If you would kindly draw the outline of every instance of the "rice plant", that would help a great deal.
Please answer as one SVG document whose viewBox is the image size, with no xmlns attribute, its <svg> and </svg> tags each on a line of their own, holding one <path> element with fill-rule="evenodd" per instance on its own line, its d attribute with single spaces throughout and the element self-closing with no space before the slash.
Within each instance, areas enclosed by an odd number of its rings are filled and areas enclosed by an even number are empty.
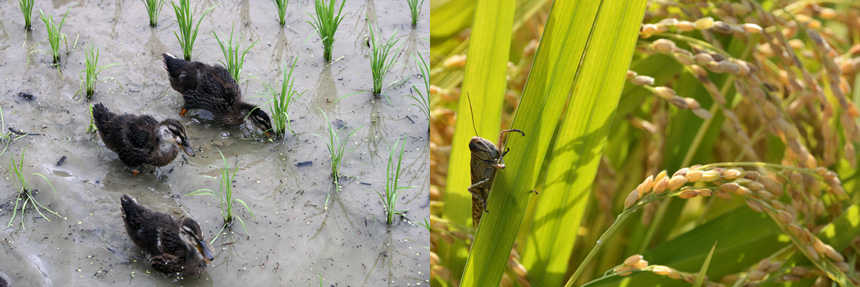
<svg viewBox="0 0 860 287">
<path fill-rule="evenodd" d="M 255 41 L 245 49 L 241 51 L 240 45 L 242 36 L 240 35 L 236 42 L 233 42 L 233 38 L 235 25 L 232 26 L 229 40 L 225 43 L 219 38 L 217 33 L 213 30 L 213 34 L 221 49 L 225 59 L 222 63 L 237 83 L 241 83 L 240 78 L 243 67 L 244 61 L 249 50 L 254 47 L 257 41 Z"/>
<path fill-rule="evenodd" d="M 412 21 L 412 27 L 416 27 L 417 25 L 417 20 L 419 16 L 420 12 L 420 7 L 424 4 L 424 0 L 419 1 L 417 0 L 406 0 L 407 3 L 409 7 Z"/>
<path fill-rule="evenodd" d="M 860 131 L 857 95 L 860 62 L 843 54 L 860 44 L 854 35 L 830 32 L 853 24 L 853 11 L 844 4 L 786 0 L 776 6 L 760 1 L 709 0 L 707 9 L 648 0 L 562 1 L 526 13 L 514 0 L 477 3 L 472 26 L 441 22 L 432 26 L 434 37 L 430 47 L 432 76 L 431 127 L 428 150 L 431 155 L 430 206 L 445 206 L 431 211 L 432 250 L 438 258 L 431 267 L 436 285 L 487 286 L 507 285 L 572 286 L 855 286 L 860 280 L 855 268 L 858 250 L 853 243 L 860 231 L 856 180 Z M 475 230 L 469 216 L 477 209 L 468 188 L 483 177 L 470 161 L 480 154 L 469 148 L 475 135 L 495 139 L 500 127 L 521 129 L 529 136 L 505 140 L 504 169 L 495 169 L 486 212 Z M 510 23 L 534 23 L 532 31 L 512 31 Z M 458 7 L 452 2 L 431 7 L 430 15 Z M 469 105 L 461 96 L 470 91 L 476 129 L 472 128 Z"/>
<path fill-rule="evenodd" d="M 393 66 L 395 57 L 399 52 L 400 48 L 397 48 L 392 55 L 392 50 L 399 40 L 395 38 L 397 33 L 396 31 L 384 44 L 381 36 L 377 39 L 375 32 L 373 27 L 369 27 L 370 35 L 370 60 L 373 83 L 373 93 L 378 99 L 382 93 L 383 82 L 385 77 Z"/>
<path fill-rule="evenodd" d="M 395 206 L 397 198 L 401 193 L 399 191 L 410 187 L 399 186 L 401 167 L 404 150 L 405 142 L 401 142 L 398 138 L 393 147 L 390 148 L 388 162 L 386 172 L 386 184 L 384 188 L 384 193 L 377 191 L 378 194 L 383 202 L 384 209 L 386 214 L 386 221 L 388 225 L 392 225 L 394 222 L 394 217 L 399 214 L 401 215 L 408 210 L 397 210 Z M 398 143 L 401 143 L 401 148 L 395 164 L 395 154 Z"/>
<path fill-rule="evenodd" d="M 178 6 L 173 2 L 171 2 L 176 16 L 180 32 L 173 31 L 183 50 L 183 55 L 185 60 L 189 61 L 191 60 L 193 45 L 196 40 L 199 27 L 203 19 L 214 7 L 211 7 L 205 11 L 195 26 L 194 23 L 193 12 L 188 0 L 180 0 L 180 5 Z"/>
<path fill-rule="evenodd" d="M 61 39 L 65 42 L 66 38 L 64 34 L 61 33 L 61 29 L 65 21 L 69 11 L 65 14 L 59 24 L 54 23 L 53 16 L 46 16 L 40 8 L 41 19 L 45 24 L 47 30 L 48 36 L 48 41 L 51 47 L 51 53 L 53 57 L 53 64 L 59 64 L 60 55 L 59 50 L 59 44 Z"/>
<path fill-rule="evenodd" d="M 283 70 L 280 92 L 264 83 L 268 92 L 272 96 L 272 101 L 270 105 L 270 109 L 272 116 L 273 126 L 275 134 L 280 135 L 284 135 L 287 130 L 295 134 L 291 127 L 291 121 L 289 117 L 289 107 L 293 101 L 305 93 L 305 91 L 299 92 L 295 89 L 295 77 L 293 77 L 293 71 L 296 65 L 298 59 L 298 55 L 287 73 L 287 67 L 285 62 Z"/>
<path fill-rule="evenodd" d="M 99 75 L 104 69 L 117 64 L 111 64 L 104 66 L 98 66 L 98 61 L 100 50 L 91 45 L 90 48 L 86 56 L 86 62 L 85 60 L 86 67 L 84 71 L 82 71 L 80 76 L 81 82 L 81 87 L 78 92 L 78 93 L 85 88 L 87 100 L 91 99 L 91 98 L 94 93 L 95 85 L 97 82 Z"/>
<path fill-rule="evenodd" d="M 277 7 L 278 17 L 280 25 L 285 25 L 285 17 L 286 11 L 288 4 L 289 0 L 273 0 L 274 3 Z"/>
<path fill-rule="evenodd" d="M 36 191 L 30 188 L 27 176 L 23 172 L 24 155 L 26 151 L 25 147 L 21 154 L 20 160 L 16 161 L 13 155 L 11 158 L 10 169 L 13 174 L 14 172 L 14 178 L 19 187 L 15 200 L 12 217 L 7 226 L 11 226 L 17 214 L 25 211 L 28 205 L 32 206 L 41 217 L 50 222 L 50 219 L 42 212 L 45 211 L 58 217 L 62 217 L 61 215 L 38 202 L 35 197 Z M 56 191 L 49 180 L 43 175 L 39 173 L 31 173 L 41 177 L 47 182 L 56 195 Z M 21 226 L 24 228 L 23 219 L 21 221 Z"/>
<path fill-rule="evenodd" d="M 150 21 L 149 26 L 153 27 L 157 26 L 158 19 L 165 0 L 141 0 L 144 4 L 146 9 L 149 16 Z"/>
<path fill-rule="evenodd" d="M 25 27 L 24 25 L 25 30 L 29 30 L 32 28 L 31 21 L 32 12 L 34 1 L 35 0 L 19 0 L 18 4 L 21 11 L 23 15 L 25 22 Z"/>
<path fill-rule="evenodd" d="M 98 127 L 94 124 L 94 120 L 93 113 L 92 105 L 87 105 L 88 108 L 89 122 L 86 129 L 86 132 L 91 133 L 95 133 L 98 129 Z"/>
<path fill-rule="evenodd" d="M 337 191 L 340 191 L 342 187 L 339 185 L 340 171 L 345 152 L 355 149 L 346 150 L 346 145 L 351 137 L 364 126 L 357 128 L 349 133 L 342 139 L 339 135 L 339 129 L 336 129 L 331 123 L 325 112 L 318 108 L 323 115 L 328 127 L 328 138 L 318 135 L 315 135 L 325 140 L 326 140 L 326 145 L 330 154 L 331 160 L 331 174 L 333 182 Z M 325 209 L 327 209 L 327 204 L 330 197 L 330 192 L 326 199 Z"/>
<path fill-rule="evenodd" d="M 345 3 L 345 0 L 341 2 L 340 9 L 339 7 L 335 15 L 335 0 L 330 0 L 327 5 L 324 1 L 326 0 L 315 0 L 315 15 L 310 15 L 313 21 L 313 22 L 308 21 L 317 32 L 323 45 L 324 51 L 324 58 L 327 62 L 331 61 L 331 56 L 332 46 L 335 40 L 335 34 L 340 23 L 343 19 L 342 11 Z"/>
<path fill-rule="evenodd" d="M 430 118 L 429 95 L 430 97 L 430 83 L 429 66 L 420 54 L 421 53 L 416 53 L 415 61 L 421 72 L 421 76 L 425 86 L 423 89 L 416 87 L 413 83 L 412 87 L 415 92 L 419 94 L 417 97 L 411 94 L 408 96 L 415 101 L 412 105 L 418 108 L 422 111 L 429 120 Z"/>
<path fill-rule="evenodd" d="M 190 193 L 187 195 L 208 195 L 216 198 L 219 202 L 219 207 L 224 220 L 224 224 L 219 232 L 211 241 L 213 244 L 227 226 L 232 225 L 234 219 L 238 219 L 248 235 L 247 229 L 243 219 L 233 213 L 233 208 L 236 201 L 244 207 L 254 219 L 256 217 L 248 206 L 242 199 L 234 198 L 233 194 L 234 190 L 232 189 L 234 179 L 239 167 L 238 161 L 231 173 L 231 171 L 228 163 L 222 152 L 218 150 L 224 164 L 224 168 L 221 170 L 221 174 L 219 191 L 217 194 L 213 191 L 209 189 L 201 189 Z"/>
</svg>

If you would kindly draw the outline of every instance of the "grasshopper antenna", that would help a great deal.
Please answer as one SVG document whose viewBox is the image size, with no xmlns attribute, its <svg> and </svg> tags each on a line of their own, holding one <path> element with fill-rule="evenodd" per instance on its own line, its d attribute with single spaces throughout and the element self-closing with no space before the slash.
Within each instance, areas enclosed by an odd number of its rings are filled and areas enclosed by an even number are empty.
<svg viewBox="0 0 860 287">
<path fill-rule="evenodd" d="M 475 132 L 475 135 L 478 136 L 478 132 L 477 132 L 475 123 L 474 118 L 474 113 L 472 109 L 472 105 L 470 100 L 470 96 L 468 92 L 467 93 L 467 98 L 469 105 L 471 115 L 471 119 L 473 124 L 473 128 Z"/>
</svg>

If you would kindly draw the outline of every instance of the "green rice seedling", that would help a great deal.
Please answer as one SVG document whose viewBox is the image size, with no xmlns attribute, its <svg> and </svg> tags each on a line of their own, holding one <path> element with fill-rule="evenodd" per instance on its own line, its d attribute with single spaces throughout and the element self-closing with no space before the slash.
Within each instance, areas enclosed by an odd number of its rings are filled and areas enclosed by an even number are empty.
<svg viewBox="0 0 860 287">
<path fill-rule="evenodd" d="M 350 137 L 364 126 L 359 127 L 347 134 L 343 139 L 340 138 L 338 130 L 331 123 L 325 112 L 318 108 L 323 115 L 328 127 L 328 138 L 319 135 L 315 135 L 326 140 L 326 144 L 331 157 L 331 175 L 337 191 L 338 191 L 342 188 L 339 184 L 339 178 L 341 175 L 339 171 L 343 160 L 345 152 L 355 149 L 346 150 L 346 145 Z M 328 201 L 330 197 L 330 192 L 327 197 L 324 209 L 327 209 Z"/>
<path fill-rule="evenodd" d="M 385 77 L 393 66 L 394 62 L 394 58 L 399 52 L 400 48 L 397 48 L 392 55 L 392 50 L 399 40 L 400 39 L 396 39 L 396 31 L 387 41 L 383 43 L 380 35 L 378 40 L 373 27 L 369 27 L 370 33 L 370 61 L 373 80 L 373 93 L 378 99 L 382 92 L 383 82 Z"/>
<path fill-rule="evenodd" d="M 61 215 L 38 202 L 35 197 L 35 192 L 30 187 L 27 176 L 23 172 L 24 153 L 26 152 L 26 147 L 21 154 L 20 161 L 16 161 L 13 155 L 11 158 L 10 169 L 14 176 L 15 181 L 18 183 L 19 187 L 17 196 L 15 198 L 15 203 L 12 216 L 7 226 L 11 226 L 17 214 L 25 211 L 28 205 L 32 205 L 35 210 L 46 220 L 50 222 L 50 220 L 43 212 L 43 210 L 58 217 L 62 217 Z M 56 195 L 56 191 L 49 180 L 44 175 L 37 173 L 32 174 L 41 176 L 49 185 Z M 21 224 L 23 228 L 23 218 Z"/>
<path fill-rule="evenodd" d="M 5 119 L 3 115 L 2 107 L 0 107 L 0 141 L 3 145 L 3 147 L 0 151 L 0 156 L 2 156 L 8 148 L 9 144 L 18 139 L 26 135 L 20 135 L 16 137 L 12 135 L 15 135 L 10 131 L 6 131 L 5 123 Z"/>
<path fill-rule="evenodd" d="M 149 16 L 150 21 L 149 26 L 153 27 L 157 26 L 158 19 L 165 0 L 142 0 Z"/>
<path fill-rule="evenodd" d="M 409 6 L 412 22 L 412 27 L 416 27 L 417 25 L 417 20 L 419 16 L 420 12 L 420 7 L 424 4 L 424 0 L 419 1 L 417 0 L 406 0 L 406 1 Z"/>
<path fill-rule="evenodd" d="M 251 48 L 255 45 L 257 41 L 255 41 L 245 49 L 241 51 L 240 44 L 240 40 L 242 36 L 239 37 L 234 44 L 233 39 L 235 24 L 231 30 L 230 38 L 226 44 L 218 37 L 217 33 L 213 31 L 213 34 L 221 49 L 226 61 L 222 62 L 222 63 L 237 83 L 240 83 L 240 77 L 246 55 Z"/>
<path fill-rule="evenodd" d="M 53 56 L 53 64 L 59 64 L 60 53 L 59 52 L 59 43 L 61 38 L 65 42 L 66 38 L 64 34 L 61 33 L 61 28 L 64 23 L 69 12 L 66 13 L 59 24 L 55 24 L 53 20 L 53 16 L 46 16 L 40 8 L 41 19 L 45 24 L 47 29 L 48 37 L 48 41 L 51 47 L 51 53 Z"/>
<path fill-rule="evenodd" d="M 86 90 L 86 94 L 87 100 L 91 99 L 91 98 L 94 93 L 94 89 L 99 75 L 104 69 L 117 64 L 110 64 L 106 66 L 98 67 L 98 61 L 100 50 L 91 45 L 89 51 L 86 55 L 86 69 L 82 71 L 80 76 L 81 82 L 81 87 L 78 92 L 84 89 Z"/>
<path fill-rule="evenodd" d="M 94 123 L 94 119 L 93 114 L 92 105 L 88 105 L 89 116 L 90 120 L 86 130 L 86 132 L 90 132 L 95 133 L 98 129 L 98 128 Z"/>
<path fill-rule="evenodd" d="M 228 163 L 222 152 L 219 149 L 219 154 L 221 155 L 224 165 L 224 169 L 221 169 L 221 175 L 219 191 L 217 194 L 213 191 L 209 189 L 201 189 L 190 193 L 187 195 L 209 195 L 219 200 L 219 207 L 224 220 L 224 224 L 218 234 L 211 240 L 212 244 L 224 230 L 224 229 L 232 224 L 234 219 L 238 219 L 248 235 L 247 229 L 243 219 L 233 213 L 234 204 L 237 202 L 244 206 L 251 216 L 255 218 L 254 214 L 248 206 L 243 200 L 233 197 L 232 183 L 238 170 L 239 166 L 238 161 L 231 173 L 231 171 Z"/>
<path fill-rule="evenodd" d="M 430 81 L 429 74 L 429 67 L 426 62 L 420 54 L 421 53 L 416 53 L 415 61 L 421 72 L 421 74 L 425 87 L 421 89 L 417 87 L 413 84 L 412 86 L 414 91 L 418 93 L 417 97 L 410 94 L 409 97 L 413 99 L 416 103 L 411 104 L 420 109 L 425 115 L 430 120 L 429 108 Z"/>
<path fill-rule="evenodd" d="M 33 8 L 34 0 L 19 0 L 18 4 L 21 11 L 24 17 L 25 23 L 25 30 L 30 30 L 32 26 L 31 23 L 32 10 Z"/>
<path fill-rule="evenodd" d="M 306 91 L 298 92 L 295 88 L 295 78 L 292 74 L 297 62 L 298 58 L 297 56 L 287 73 L 287 69 L 286 62 L 284 65 L 284 70 L 282 74 L 282 79 L 280 92 L 276 90 L 264 83 L 268 92 L 272 97 L 272 101 L 270 105 L 270 109 L 272 116 L 274 132 L 278 135 L 284 135 L 287 130 L 295 134 L 291 127 L 291 122 L 288 114 L 290 105 L 294 100 L 304 94 Z"/>
<path fill-rule="evenodd" d="M 384 209 L 386 214 L 386 221 L 388 225 L 393 225 L 395 215 L 402 214 L 408 210 L 397 210 L 395 206 L 398 195 L 400 195 L 400 190 L 410 188 L 410 187 L 399 186 L 401 167 L 404 150 L 405 142 L 402 142 L 398 139 L 392 148 L 390 148 L 386 175 L 387 175 L 386 182 L 384 189 L 384 193 L 377 191 L 378 194 L 383 202 Z M 398 143 L 402 145 L 395 165 L 395 154 Z"/>
<path fill-rule="evenodd" d="M 211 7 L 205 11 L 195 26 L 194 25 L 193 12 L 188 0 L 180 0 L 180 5 L 178 6 L 171 2 L 176 16 L 180 32 L 180 33 L 173 32 L 179 42 L 183 50 L 183 55 L 185 60 L 190 61 L 192 53 L 193 45 L 196 39 L 198 30 L 203 18 L 211 11 L 212 7 Z"/>
<path fill-rule="evenodd" d="M 337 14 L 335 14 L 335 0 L 330 0 L 327 5 L 324 1 L 326 0 L 315 0 L 315 15 L 311 15 L 313 22 L 308 21 L 308 23 L 312 25 L 317 32 L 322 42 L 324 50 L 324 57 L 325 61 L 331 61 L 331 56 L 332 46 L 335 39 L 334 36 L 339 25 L 345 15 L 341 14 L 344 6 L 345 0 L 341 2 L 340 8 L 337 9 Z"/>
<path fill-rule="evenodd" d="M 288 0 L 273 0 L 273 1 L 277 7 L 279 22 L 281 26 L 285 25 L 285 15 L 288 4 Z"/>
</svg>

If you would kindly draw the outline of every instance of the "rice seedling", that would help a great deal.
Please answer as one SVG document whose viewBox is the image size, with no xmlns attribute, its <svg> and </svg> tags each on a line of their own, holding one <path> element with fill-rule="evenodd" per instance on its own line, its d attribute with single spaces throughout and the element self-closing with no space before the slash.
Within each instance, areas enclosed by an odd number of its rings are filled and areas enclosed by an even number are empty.
<svg viewBox="0 0 860 287">
<path fill-rule="evenodd" d="M 324 51 L 324 58 L 327 62 L 331 61 L 331 56 L 332 46 L 335 40 L 335 34 L 340 23 L 343 19 L 342 11 L 345 3 L 345 0 L 341 2 L 340 9 L 339 7 L 335 15 L 335 0 L 330 0 L 327 5 L 324 1 L 326 0 L 315 0 L 315 15 L 310 15 L 313 21 L 314 22 L 308 21 L 317 32 L 323 45 Z"/>
<path fill-rule="evenodd" d="M 81 92 L 85 88 L 87 100 L 91 99 L 91 98 L 94 93 L 95 85 L 97 82 L 99 74 L 105 69 L 116 64 L 111 64 L 104 66 L 98 66 L 98 61 L 100 50 L 91 45 L 90 48 L 86 55 L 86 59 L 85 63 L 86 67 L 84 71 L 81 71 L 80 80 L 81 78 L 81 86 L 77 94 Z"/>
<path fill-rule="evenodd" d="M 53 20 L 53 16 L 46 16 L 40 8 L 41 18 L 45 25 L 47 30 L 48 36 L 48 41 L 51 47 L 51 53 L 53 57 L 53 64 L 59 64 L 60 55 L 59 50 L 59 45 L 61 38 L 65 43 L 66 39 L 64 34 L 61 33 L 61 29 L 65 21 L 69 11 L 65 14 L 59 24 L 55 24 Z"/>
<path fill-rule="evenodd" d="M 91 133 L 95 133 L 98 129 L 98 127 L 94 124 L 94 120 L 93 113 L 92 105 L 88 105 L 89 123 L 86 129 L 86 132 Z"/>
<path fill-rule="evenodd" d="M 396 49 L 393 54 L 391 53 L 393 48 L 399 41 L 396 37 L 397 31 L 383 44 L 381 34 L 378 40 L 373 27 L 369 27 L 370 35 L 370 61 L 373 80 L 373 93 L 378 99 L 382 93 L 383 82 L 385 77 L 393 66 L 395 56 L 399 53 L 400 48 Z"/>
<path fill-rule="evenodd" d="M 429 120 L 430 116 L 429 98 L 430 94 L 430 89 L 429 66 L 420 54 L 421 53 L 417 53 L 415 59 L 416 64 L 419 68 L 421 72 L 421 76 L 425 86 L 423 89 L 418 88 L 413 83 L 412 87 L 415 92 L 419 94 L 417 97 L 411 94 L 408 96 L 415 101 L 412 105 L 418 108 L 422 111 Z"/>
<path fill-rule="evenodd" d="M 205 11 L 198 21 L 195 27 L 194 24 L 193 12 L 188 0 L 180 0 L 180 5 L 178 6 L 173 2 L 171 2 L 176 16 L 180 32 L 173 31 L 183 50 L 183 55 L 185 60 L 189 61 L 191 60 L 193 45 L 196 40 L 199 27 L 202 22 L 202 19 L 215 7 L 211 7 Z"/>
<path fill-rule="evenodd" d="M 358 127 L 341 139 L 339 135 L 339 129 L 335 128 L 331 123 L 325 112 L 318 108 L 323 115 L 328 127 L 328 138 L 319 135 L 315 135 L 325 140 L 331 159 L 331 174 L 333 182 L 337 191 L 341 191 L 341 187 L 339 183 L 339 178 L 341 177 L 340 170 L 345 152 L 355 149 L 346 150 L 346 145 L 350 137 L 351 137 L 364 126 Z M 327 209 L 328 201 L 330 197 L 330 192 L 327 197 L 324 209 Z"/>
<path fill-rule="evenodd" d="M 288 4 L 289 0 L 273 0 L 274 3 L 277 7 L 278 17 L 280 25 L 285 25 L 285 17 L 286 11 Z"/>
<path fill-rule="evenodd" d="M 219 202 L 219 208 L 223 217 L 224 223 L 221 229 L 215 237 L 211 241 L 212 244 L 220 236 L 224 229 L 232 225 L 234 219 L 237 219 L 242 225 L 247 235 L 250 235 L 247 230 L 244 220 L 233 212 L 234 204 L 237 202 L 243 206 L 254 219 L 256 217 L 248 206 L 242 199 L 234 198 L 233 193 L 232 184 L 239 167 L 238 161 L 232 171 L 222 152 L 218 150 L 224 164 L 224 168 L 221 170 L 221 174 L 219 192 L 216 193 L 210 189 L 201 189 L 190 193 L 187 195 L 208 195 L 216 198 Z"/>
<path fill-rule="evenodd" d="M 242 37 L 241 34 L 234 44 L 233 37 L 235 25 L 233 25 L 229 39 L 226 44 L 219 38 L 217 33 L 213 30 L 213 34 L 221 49 L 225 59 L 222 63 L 237 83 L 241 83 L 240 78 L 245 58 L 249 50 L 254 47 L 257 41 L 252 42 L 252 44 L 245 49 L 241 51 L 240 42 Z"/>
<path fill-rule="evenodd" d="M 420 12 L 420 7 L 424 4 L 424 0 L 419 1 L 417 0 L 406 0 L 410 10 L 412 27 L 416 27 L 417 25 L 417 20 L 419 16 Z"/>
<path fill-rule="evenodd" d="M 272 96 L 272 101 L 270 105 L 270 109 L 272 116 L 273 126 L 275 134 L 280 135 L 284 135 L 287 130 L 295 134 L 291 127 L 291 121 L 289 117 L 289 108 L 291 103 L 296 99 L 305 93 L 305 91 L 299 92 L 295 89 L 295 78 L 292 74 L 297 62 L 298 58 L 297 56 L 288 72 L 287 67 L 285 62 L 282 74 L 281 89 L 278 91 L 264 83 L 268 92 Z"/>
<path fill-rule="evenodd" d="M 34 1 L 35 0 L 19 0 L 18 4 L 21 11 L 23 15 L 25 22 L 25 27 L 24 25 L 25 30 L 29 30 L 32 28 L 31 21 L 32 12 Z"/>
<path fill-rule="evenodd" d="M 149 25 L 152 27 L 156 27 L 160 13 L 164 3 L 164 0 L 141 0 L 144 4 L 146 9 L 149 16 L 150 21 Z"/>
<path fill-rule="evenodd" d="M 25 211 L 28 205 L 31 205 L 37 212 L 40 215 L 50 223 L 50 219 L 42 212 L 45 211 L 58 217 L 62 217 L 61 215 L 38 202 L 35 197 L 37 190 L 31 189 L 27 177 L 23 171 L 24 155 L 26 151 L 25 147 L 21 154 L 20 160 L 16 161 L 13 155 L 11 158 L 10 169 L 13 174 L 14 172 L 14 178 L 19 187 L 17 194 L 15 197 L 15 203 L 12 216 L 7 226 L 11 226 L 17 214 Z M 41 177 L 47 182 L 56 195 L 56 191 L 49 180 L 43 175 L 39 173 L 31 173 Z M 23 220 L 22 218 L 21 223 L 22 228 L 24 227 Z"/>
<path fill-rule="evenodd" d="M 401 142 L 398 138 L 393 147 L 390 148 L 388 162 L 386 172 L 386 184 L 384 188 L 384 193 L 377 191 L 377 193 L 383 202 L 383 206 L 386 214 L 386 221 L 388 225 L 392 225 L 394 222 L 394 217 L 397 215 L 401 215 L 408 210 L 397 210 L 395 206 L 397 198 L 401 193 L 399 191 L 410 187 L 399 186 L 401 167 L 404 150 L 405 142 Z M 395 154 L 398 143 L 401 143 L 401 148 L 395 164 Z"/>
</svg>

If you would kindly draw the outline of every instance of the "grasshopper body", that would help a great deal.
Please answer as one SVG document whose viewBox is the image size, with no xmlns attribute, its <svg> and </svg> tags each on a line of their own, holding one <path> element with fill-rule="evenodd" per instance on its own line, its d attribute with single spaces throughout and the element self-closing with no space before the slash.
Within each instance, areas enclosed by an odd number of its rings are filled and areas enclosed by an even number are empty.
<svg viewBox="0 0 860 287">
<path fill-rule="evenodd" d="M 471 185 L 467 188 L 472 195 L 472 209 L 473 225 L 476 229 L 484 211 L 489 212 L 486 208 L 489 194 L 497 170 L 505 168 L 503 157 L 508 150 L 503 151 L 489 140 L 476 136 L 470 140 L 469 146 L 471 153 L 471 160 L 470 164 L 471 172 Z M 512 129 L 501 132 L 499 142 L 501 147 L 504 148 L 502 141 L 506 133 L 513 132 L 517 132 L 525 136 L 523 132 L 519 130 Z"/>
</svg>

